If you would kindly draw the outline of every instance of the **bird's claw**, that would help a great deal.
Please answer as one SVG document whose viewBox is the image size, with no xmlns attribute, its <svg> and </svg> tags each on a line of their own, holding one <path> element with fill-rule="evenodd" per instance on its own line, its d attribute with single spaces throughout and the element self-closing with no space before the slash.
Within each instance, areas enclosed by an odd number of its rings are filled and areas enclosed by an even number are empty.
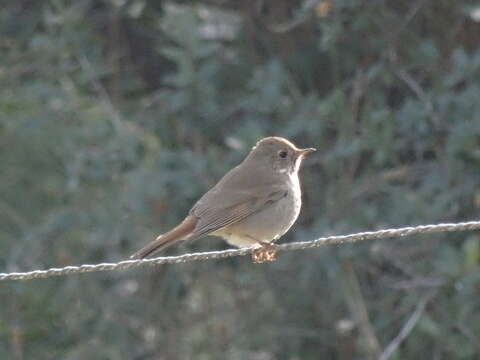
<svg viewBox="0 0 480 360">
<path fill-rule="evenodd" d="M 263 243 L 263 242 L 258 244 L 258 247 L 253 250 L 251 254 L 252 259 L 253 263 L 258 263 L 271 262 L 275 260 L 276 260 L 276 252 L 275 245 L 268 243 Z"/>
</svg>

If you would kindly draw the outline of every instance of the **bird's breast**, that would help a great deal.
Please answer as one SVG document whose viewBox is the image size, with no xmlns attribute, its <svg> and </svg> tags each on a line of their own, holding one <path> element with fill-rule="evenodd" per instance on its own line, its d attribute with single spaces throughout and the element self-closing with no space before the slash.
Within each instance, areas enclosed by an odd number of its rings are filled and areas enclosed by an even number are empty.
<svg viewBox="0 0 480 360">
<path fill-rule="evenodd" d="M 235 246 L 242 247 L 248 247 L 260 242 L 270 242 L 279 238 L 287 232 L 297 219 L 301 208 L 301 194 L 298 176 L 294 178 L 290 179 L 284 197 L 272 204 L 242 220 L 223 229 L 215 234 L 222 237 L 229 243 Z"/>
</svg>

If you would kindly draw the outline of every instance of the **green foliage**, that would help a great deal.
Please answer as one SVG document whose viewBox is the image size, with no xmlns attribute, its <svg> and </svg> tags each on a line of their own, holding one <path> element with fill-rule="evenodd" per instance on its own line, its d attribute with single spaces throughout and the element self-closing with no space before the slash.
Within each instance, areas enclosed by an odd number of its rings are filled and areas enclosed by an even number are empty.
<svg viewBox="0 0 480 360">
<path fill-rule="evenodd" d="M 5 0 L 0 17 L 0 268 L 2 272 L 121 260 L 182 218 L 196 199 L 242 158 L 258 138 L 270 135 L 287 136 L 302 146 L 314 146 L 320 151 L 303 168 L 304 209 L 297 224 L 281 241 L 308 240 L 325 234 L 339 234 L 379 228 L 478 218 L 480 203 L 480 74 L 479 23 L 474 21 L 470 2 L 321 1 L 314 6 L 295 1 L 234 2 L 84 1 L 35 2 Z M 20 283 L 5 283 L 0 286 L 0 359 L 363 359 L 369 355 L 368 342 L 354 309 L 364 306 L 381 349 L 385 348 L 404 325 L 425 293 L 432 295 L 421 318 L 391 359 L 472 359 L 479 355 L 480 313 L 478 306 L 480 271 L 480 236 L 475 233 L 449 233 L 279 254 L 278 262 L 254 267 L 247 258 L 169 266 L 129 272 L 85 275 Z M 210 239 L 171 249 L 169 253 L 225 248 L 224 242 Z M 342 265 L 350 261 L 362 293 L 355 295 Z"/>
</svg>

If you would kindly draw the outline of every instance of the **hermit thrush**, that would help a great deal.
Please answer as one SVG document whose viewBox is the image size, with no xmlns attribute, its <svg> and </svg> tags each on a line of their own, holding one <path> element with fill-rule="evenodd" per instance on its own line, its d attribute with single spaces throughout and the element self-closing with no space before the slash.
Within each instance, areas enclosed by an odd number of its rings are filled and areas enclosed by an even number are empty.
<svg viewBox="0 0 480 360">
<path fill-rule="evenodd" d="M 285 234 L 297 219 L 301 206 L 301 192 L 298 174 L 301 163 L 305 155 L 315 151 L 313 148 L 299 149 L 291 142 L 281 137 L 268 137 L 259 141 L 252 149 L 244 161 L 226 174 L 217 184 L 198 200 L 184 220 L 172 230 L 160 235 L 148 245 L 134 254 L 131 258 L 144 258 L 157 251 L 183 240 L 194 240 L 207 235 L 220 236 L 230 244 L 239 247 L 258 247 L 251 255 L 255 262 L 272 261 L 275 255 L 271 243 Z"/>
</svg>

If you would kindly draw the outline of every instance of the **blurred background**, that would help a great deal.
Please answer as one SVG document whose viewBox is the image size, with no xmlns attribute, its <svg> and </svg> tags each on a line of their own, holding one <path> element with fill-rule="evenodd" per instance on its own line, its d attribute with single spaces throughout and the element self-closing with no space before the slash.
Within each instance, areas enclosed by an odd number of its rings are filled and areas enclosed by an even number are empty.
<svg viewBox="0 0 480 360">
<path fill-rule="evenodd" d="M 473 1 L 427 0 L 405 1 L 383 0 L 204 0 L 194 1 L 102 0 L 66 1 L 3 0 L 0 18 L 0 272 L 24 271 L 77 264 L 120 261 L 181 220 L 193 203 L 229 169 L 241 161 L 255 141 L 269 135 L 285 136 L 301 146 L 319 149 L 303 166 L 304 207 L 297 223 L 281 241 L 306 241 L 321 236 L 420 224 L 479 219 L 480 202 L 480 3 Z M 233 359 L 272 360 L 328 359 L 478 359 L 480 348 L 480 233 L 460 231 L 279 253 L 277 262 L 254 266 L 247 257 L 28 281 L 0 283 L 0 359 Z M 221 240 L 212 238 L 169 249 L 168 254 L 228 248 Z M 399 334 L 408 321 L 403 342 Z"/>
</svg>

